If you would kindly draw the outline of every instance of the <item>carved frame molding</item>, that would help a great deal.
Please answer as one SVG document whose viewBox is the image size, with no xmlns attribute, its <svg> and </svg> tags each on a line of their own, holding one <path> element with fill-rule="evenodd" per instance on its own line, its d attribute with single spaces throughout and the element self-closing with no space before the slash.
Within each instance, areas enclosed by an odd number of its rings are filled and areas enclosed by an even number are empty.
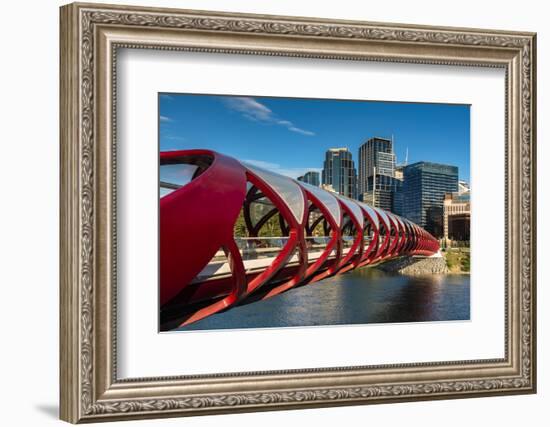
<svg viewBox="0 0 550 427">
<path fill-rule="evenodd" d="M 535 109 L 535 34 L 529 33 L 429 27 L 302 18 L 84 4 L 73 4 L 61 7 L 61 262 L 61 359 L 61 419 L 73 422 L 204 414 L 410 400 L 434 399 L 501 394 L 534 393 L 536 388 L 535 293 L 536 264 Z M 184 50 L 233 54 L 274 55 L 336 59 L 496 67 L 506 68 L 506 207 L 506 328 L 505 359 L 243 373 L 184 377 L 117 380 L 116 370 L 116 52 L 120 48 Z"/>
</svg>

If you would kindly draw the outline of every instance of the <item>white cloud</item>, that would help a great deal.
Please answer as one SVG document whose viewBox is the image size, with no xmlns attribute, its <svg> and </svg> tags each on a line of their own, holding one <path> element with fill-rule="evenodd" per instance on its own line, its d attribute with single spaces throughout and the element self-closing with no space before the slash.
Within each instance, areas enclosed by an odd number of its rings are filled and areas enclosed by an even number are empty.
<svg viewBox="0 0 550 427">
<path fill-rule="evenodd" d="M 169 117 L 160 115 L 160 121 L 163 122 L 171 122 L 174 120 Z"/>
<path fill-rule="evenodd" d="M 250 159 L 246 159 L 242 162 L 248 163 L 254 166 L 282 175 L 292 178 L 296 179 L 298 177 L 303 175 L 307 172 L 311 171 L 315 171 L 321 173 L 321 168 L 312 167 L 310 168 L 305 167 L 293 168 L 288 168 L 284 167 L 277 163 L 270 162 L 259 160 Z"/>
<path fill-rule="evenodd" d="M 253 121 L 262 122 L 268 124 L 273 124 L 285 127 L 290 131 L 307 136 L 315 136 L 314 132 L 296 127 L 291 121 L 279 118 L 273 111 L 263 104 L 250 97 L 230 97 L 228 98 L 222 98 L 223 102 L 231 109 L 240 113 L 246 118 Z"/>
<path fill-rule="evenodd" d="M 294 126 L 289 126 L 288 129 L 294 132 L 302 134 L 308 136 L 314 136 L 315 134 L 314 132 L 301 129 Z"/>
<path fill-rule="evenodd" d="M 248 97 L 235 97 L 233 98 L 224 98 L 225 103 L 232 109 L 241 113 L 246 117 L 259 121 L 271 122 L 273 117 L 273 112 L 269 108 L 253 99 Z"/>
</svg>

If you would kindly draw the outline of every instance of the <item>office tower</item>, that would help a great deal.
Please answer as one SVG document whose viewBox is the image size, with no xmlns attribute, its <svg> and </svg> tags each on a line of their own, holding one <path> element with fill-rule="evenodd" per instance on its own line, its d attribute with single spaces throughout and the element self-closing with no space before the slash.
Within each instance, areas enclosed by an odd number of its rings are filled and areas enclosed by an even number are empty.
<svg viewBox="0 0 550 427">
<path fill-rule="evenodd" d="M 319 172 L 313 171 L 309 171 L 304 174 L 304 175 L 297 178 L 297 180 L 304 182 L 311 185 L 319 187 L 320 185 L 320 176 Z"/>
<path fill-rule="evenodd" d="M 395 156 L 393 148 L 393 140 L 384 138 L 374 137 L 369 139 L 359 147 L 359 166 L 358 189 L 360 195 L 367 191 L 368 182 L 368 178 L 375 174 L 395 177 Z"/>
<path fill-rule="evenodd" d="M 358 188 L 360 199 L 373 206 L 392 211 L 394 210 L 393 201 L 394 193 L 401 188 L 402 180 L 395 178 L 395 156 L 393 148 L 393 140 L 378 137 L 374 137 L 369 139 L 359 147 L 359 173 Z"/>
<path fill-rule="evenodd" d="M 376 174 L 367 178 L 366 186 L 365 187 L 366 191 L 362 195 L 362 201 L 372 206 L 377 207 L 400 214 L 398 211 L 399 207 L 394 204 L 395 195 L 402 189 L 403 181 L 387 175 L 380 175 Z"/>
<path fill-rule="evenodd" d="M 424 228 L 437 238 L 443 236 L 443 209 L 445 193 L 458 192 L 458 167 L 454 166 L 428 162 L 418 162 L 405 166 L 403 172 L 404 178 L 402 190 L 403 194 L 403 206 L 401 215 L 414 222 Z"/>
<path fill-rule="evenodd" d="M 336 192 L 342 195 L 355 199 L 357 198 L 357 176 L 352 154 L 347 148 L 331 148 L 326 151 L 322 174 L 322 183 L 324 188 L 331 188 Z"/>
</svg>

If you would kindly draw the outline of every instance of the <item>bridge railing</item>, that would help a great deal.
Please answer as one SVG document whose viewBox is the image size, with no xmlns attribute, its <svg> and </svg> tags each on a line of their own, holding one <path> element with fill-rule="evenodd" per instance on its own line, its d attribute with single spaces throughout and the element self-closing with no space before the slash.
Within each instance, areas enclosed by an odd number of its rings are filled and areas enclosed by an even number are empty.
<svg viewBox="0 0 550 427">
<path fill-rule="evenodd" d="M 250 260 L 275 257 L 281 251 L 288 241 L 289 237 L 235 237 L 235 241 L 243 259 L 243 261 Z M 331 239 L 330 237 L 320 236 L 308 236 L 305 239 L 308 252 L 312 252 L 323 251 Z M 225 255 L 222 250 L 218 252 L 211 262 L 218 262 Z M 349 239 L 345 239 L 347 245 Z M 352 239 L 349 245 L 353 242 L 353 237 Z"/>
</svg>

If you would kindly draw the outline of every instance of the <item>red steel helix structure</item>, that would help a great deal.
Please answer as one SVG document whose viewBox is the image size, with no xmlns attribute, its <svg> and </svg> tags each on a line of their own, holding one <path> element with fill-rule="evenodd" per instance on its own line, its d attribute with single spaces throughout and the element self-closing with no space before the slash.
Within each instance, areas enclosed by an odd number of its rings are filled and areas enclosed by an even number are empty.
<svg viewBox="0 0 550 427">
<path fill-rule="evenodd" d="M 195 149 L 160 152 L 160 293 L 161 329 L 166 330 L 186 325 L 236 305 L 268 298 L 298 286 L 305 286 L 334 275 L 402 256 L 431 256 L 439 251 L 439 243 L 432 235 L 414 223 L 394 214 L 267 170 L 210 150 Z"/>
</svg>

